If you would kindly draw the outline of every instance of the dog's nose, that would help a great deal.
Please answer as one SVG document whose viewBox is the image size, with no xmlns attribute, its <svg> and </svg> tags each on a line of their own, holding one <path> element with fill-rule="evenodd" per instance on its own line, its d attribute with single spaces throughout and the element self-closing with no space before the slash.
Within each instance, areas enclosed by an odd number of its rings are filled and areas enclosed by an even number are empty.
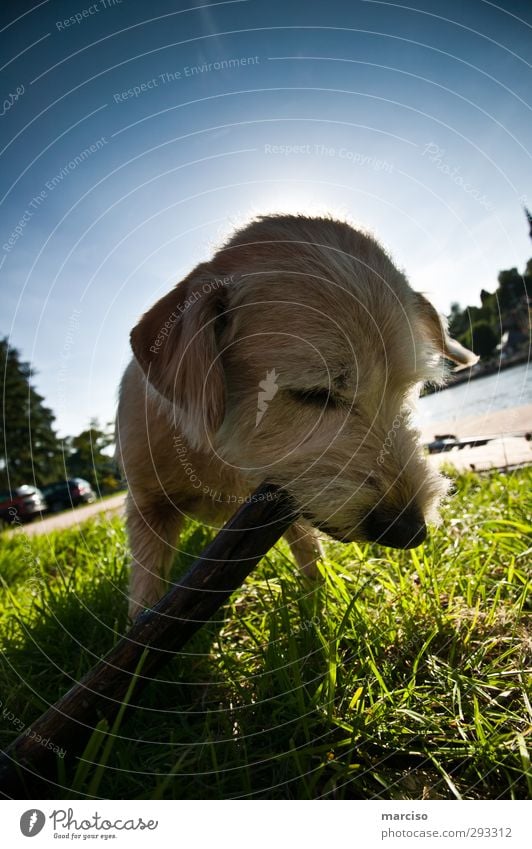
<svg viewBox="0 0 532 849">
<path fill-rule="evenodd" d="M 424 520 L 416 510 L 405 510 L 394 518 L 387 514 L 372 511 L 366 518 L 364 524 L 364 529 L 369 541 L 376 542 L 385 546 L 401 549 L 409 549 L 419 546 L 426 538 L 427 530 Z"/>
</svg>

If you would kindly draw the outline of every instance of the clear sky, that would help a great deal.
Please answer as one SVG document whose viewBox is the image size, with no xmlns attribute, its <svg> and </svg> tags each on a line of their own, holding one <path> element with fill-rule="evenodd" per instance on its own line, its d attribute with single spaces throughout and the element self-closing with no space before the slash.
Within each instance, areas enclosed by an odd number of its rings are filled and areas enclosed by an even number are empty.
<svg viewBox="0 0 532 849">
<path fill-rule="evenodd" d="M 237 0 L 215 3 L 125 0 L 62 2 L 3 2 L 0 38 L 2 47 L 0 276 L 2 297 L 0 329 L 36 368 L 35 384 L 56 414 L 60 435 L 79 432 L 93 415 L 103 422 L 113 419 L 118 381 L 130 354 L 128 336 L 139 315 L 218 245 L 233 227 L 264 211 L 335 213 L 376 234 L 417 289 L 428 292 L 440 311 L 447 312 L 452 301 L 477 304 L 480 288 L 495 289 L 498 270 L 514 266 L 522 269 L 532 251 L 522 206 L 531 205 L 532 6 L 530 2 L 471 0 L 410 0 L 415 5 L 359 0 Z"/>
</svg>

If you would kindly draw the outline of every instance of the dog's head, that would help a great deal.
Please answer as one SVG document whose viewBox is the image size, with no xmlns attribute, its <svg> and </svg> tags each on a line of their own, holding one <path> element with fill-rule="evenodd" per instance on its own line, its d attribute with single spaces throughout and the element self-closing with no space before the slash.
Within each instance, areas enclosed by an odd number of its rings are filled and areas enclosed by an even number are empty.
<svg viewBox="0 0 532 849">
<path fill-rule="evenodd" d="M 402 549 L 418 545 L 426 535 L 425 520 L 434 518 L 437 504 L 446 487 L 444 479 L 428 467 L 411 421 L 411 404 L 425 380 L 442 380 L 442 356 L 463 367 L 477 361 L 475 355 L 450 338 L 440 317 L 422 294 L 414 292 L 375 240 L 338 221 L 297 217 L 270 217 L 258 220 L 239 233 L 208 263 L 200 266 L 144 316 L 132 333 L 132 348 L 150 383 L 172 404 L 178 425 L 193 448 L 217 453 L 224 462 L 236 468 L 251 487 L 266 479 L 286 487 L 309 522 L 341 540 L 371 540 Z"/>
</svg>

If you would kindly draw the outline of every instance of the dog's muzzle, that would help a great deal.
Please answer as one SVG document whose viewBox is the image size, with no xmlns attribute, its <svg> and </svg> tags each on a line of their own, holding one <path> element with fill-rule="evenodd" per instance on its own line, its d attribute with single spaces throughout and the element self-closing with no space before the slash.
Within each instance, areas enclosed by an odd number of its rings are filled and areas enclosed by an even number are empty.
<svg viewBox="0 0 532 849">
<path fill-rule="evenodd" d="M 424 520 L 417 510 L 409 509 L 403 511 L 394 518 L 378 511 L 372 511 L 365 519 L 363 525 L 364 533 L 368 541 L 377 543 L 386 546 L 399 549 L 409 549 L 417 547 L 426 539 L 427 529 Z"/>
<path fill-rule="evenodd" d="M 312 514 L 303 511 L 302 515 L 316 528 L 326 533 L 338 541 L 346 543 L 356 541 L 375 542 L 384 546 L 400 549 L 408 549 L 417 547 L 424 541 L 427 535 L 427 530 L 424 520 L 416 510 L 406 510 L 394 518 L 374 510 L 365 517 L 364 521 L 357 525 L 355 532 L 345 532 L 327 523 L 318 521 Z"/>
</svg>

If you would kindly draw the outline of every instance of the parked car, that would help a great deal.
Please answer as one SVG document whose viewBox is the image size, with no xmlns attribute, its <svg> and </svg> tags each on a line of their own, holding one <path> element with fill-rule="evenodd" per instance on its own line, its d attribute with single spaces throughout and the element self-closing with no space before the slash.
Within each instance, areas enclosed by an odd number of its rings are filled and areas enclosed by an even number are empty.
<svg viewBox="0 0 532 849">
<path fill-rule="evenodd" d="M 96 494 L 93 490 L 89 482 L 80 478 L 72 478 L 53 483 L 43 488 L 43 493 L 47 502 L 48 508 L 51 512 L 57 512 L 80 505 L 94 502 L 96 498 Z"/>
<path fill-rule="evenodd" d="M 47 503 L 42 492 L 34 486 L 24 485 L 15 489 L 13 492 L 5 491 L 0 492 L 0 523 L 4 524 L 8 523 L 27 522 L 40 515 L 47 510 Z"/>
<path fill-rule="evenodd" d="M 485 446 L 494 437 L 486 436 L 473 436 L 462 438 L 458 438 L 453 434 L 435 435 L 434 441 L 428 444 L 427 447 L 430 454 L 446 452 L 456 449 L 461 450 L 467 447 Z"/>
<path fill-rule="evenodd" d="M 449 452 L 459 445 L 456 434 L 437 434 L 432 442 L 427 445 L 430 454 Z"/>
</svg>

